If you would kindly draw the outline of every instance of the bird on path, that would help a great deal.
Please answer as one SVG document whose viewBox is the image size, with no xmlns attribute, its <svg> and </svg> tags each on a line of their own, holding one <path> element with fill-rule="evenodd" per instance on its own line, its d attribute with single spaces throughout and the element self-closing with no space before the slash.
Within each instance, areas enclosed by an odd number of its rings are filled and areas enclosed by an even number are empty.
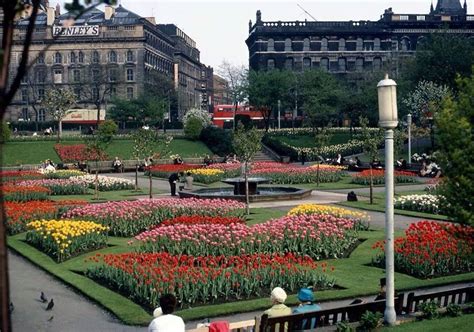
<svg viewBox="0 0 474 332">
<path fill-rule="evenodd" d="M 52 321 L 54 317 L 55 316 L 51 316 L 48 320 L 48 321 Z"/>
<path fill-rule="evenodd" d="M 46 310 L 48 310 L 46 311 L 52 310 L 53 306 L 54 308 L 54 303 L 53 299 L 51 299 L 47 306 Z"/>
<path fill-rule="evenodd" d="M 48 300 L 44 293 L 42 291 L 40 297 L 41 302 L 46 303 Z"/>
<path fill-rule="evenodd" d="M 14 306 L 12 302 L 10 302 L 9 307 L 9 313 L 12 313 L 14 310 Z"/>
</svg>

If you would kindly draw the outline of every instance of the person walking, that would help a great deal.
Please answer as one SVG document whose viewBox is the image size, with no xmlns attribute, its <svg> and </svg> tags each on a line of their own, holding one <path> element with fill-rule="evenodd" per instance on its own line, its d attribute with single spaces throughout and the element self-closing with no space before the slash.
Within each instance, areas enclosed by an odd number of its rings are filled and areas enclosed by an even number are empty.
<svg viewBox="0 0 474 332">
<path fill-rule="evenodd" d="M 179 177 L 178 173 L 175 172 L 170 175 L 168 179 L 170 185 L 171 195 L 172 196 L 176 196 L 176 183 L 178 182 L 179 178 Z"/>
</svg>

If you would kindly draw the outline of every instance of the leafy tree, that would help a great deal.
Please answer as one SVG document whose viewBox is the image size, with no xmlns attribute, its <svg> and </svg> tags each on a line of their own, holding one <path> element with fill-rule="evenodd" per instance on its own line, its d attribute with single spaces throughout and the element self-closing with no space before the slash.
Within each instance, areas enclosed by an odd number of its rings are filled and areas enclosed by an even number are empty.
<svg viewBox="0 0 474 332">
<path fill-rule="evenodd" d="M 431 81 L 439 85 L 446 85 L 454 90 L 457 88 L 456 81 L 456 75 L 460 75 L 463 77 L 469 77 L 473 71 L 471 67 L 474 62 L 474 48 L 473 43 L 468 37 L 460 36 L 456 36 L 452 34 L 445 33 L 441 34 L 433 34 L 427 38 L 425 42 L 418 46 L 415 59 L 413 66 L 407 68 L 411 74 L 413 82 L 424 81 Z"/>
<path fill-rule="evenodd" d="M 197 108 L 192 108 L 184 115 L 182 120 L 184 125 L 186 126 L 186 124 L 189 120 L 193 118 L 198 120 L 201 124 L 203 128 L 207 127 L 207 126 L 211 125 L 211 118 L 209 112 L 206 110 L 201 109 Z"/>
<path fill-rule="evenodd" d="M 8 141 L 10 138 L 11 134 L 11 130 L 8 125 L 5 121 L 1 121 L 0 128 L 0 143 L 4 143 Z"/>
<path fill-rule="evenodd" d="M 369 188 L 370 196 L 370 204 L 373 204 L 373 184 L 372 165 L 372 161 L 377 158 L 378 154 L 378 147 L 380 140 L 380 131 L 376 132 L 371 131 L 368 126 L 368 118 L 360 117 L 359 121 L 361 128 L 359 139 L 363 142 L 363 152 L 369 157 L 370 161 L 369 166 L 370 164 L 370 184 Z"/>
<path fill-rule="evenodd" d="M 255 128 L 247 129 L 240 123 L 239 123 L 235 132 L 233 142 L 234 149 L 240 161 L 244 163 L 244 173 L 246 192 L 246 209 L 247 215 L 250 214 L 249 207 L 249 199 L 248 174 L 249 164 L 253 159 L 256 153 L 261 150 L 261 141 L 263 134 Z"/>
<path fill-rule="evenodd" d="M 198 140 L 203 129 L 203 127 L 202 122 L 198 119 L 194 117 L 190 117 L 184 126 L 184 132 L 186 136 L 192 140 Z"/>
<path fill-rule="evenodd" d="M 208 147 L 213 153 L 221 156 L 225 156 L 230 154 L 234 152 L 232 145 L 232 132 L 223 129 L 218 127 L 210 126 L 203 129 L 200 136 L 200 140 L 205 143 Z"/>
<path fill-rule="evenodd" d="M 447 99 L 442 110 L 437 114 L 435 118 L 437 129 L 437 136 L 439 156 L 439 160 L 444 176 L 441 188 L 441 192 L 446 199 L 447 203 L 447 214 L 453 221 L 474 226 L 474 207 L 473 203 L 474 191 L 474 100 L 472 97 L 474 94 L 474 75 L 469 78 L 458 79 L 458 83 L 459 95 L 457 100 Z"/>
<path fill-rule="evenodd" d="M 68 113 L 70 109 L 76 102 L 76 96 L 72 90 L 67 88 L 56 88 L 54 89 L 50 89 L 46 91 L 45 96 L 41 103 L 52 116 L 54 120 L 58 122 L 57 139 L 59 143 L 61 137 L 62 131 L 62 121 Z"/>
<path fill-rule="evenodd" d="M 118 98 L 113 99 L 114 106 L 111 109 L 110 115 L 114 120 L 126 122 L 132 119 L 144 125 L 155 125 L 163 120 L 164 114 L 168 109 L 167 99 L 156 95 L 146 94 L 142 94 L 138 98 L 130 100 Z"/>
</svg>

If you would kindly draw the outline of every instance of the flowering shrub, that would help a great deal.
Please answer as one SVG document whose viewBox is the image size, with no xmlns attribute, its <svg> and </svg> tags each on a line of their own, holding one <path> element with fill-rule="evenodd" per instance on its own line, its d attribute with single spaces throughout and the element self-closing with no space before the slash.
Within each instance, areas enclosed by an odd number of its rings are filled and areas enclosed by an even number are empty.
<svg viewBox="0 0 474 332">
<path fill-rule="evenodd" d="M 20 180 L 24 180 L 41 179 L 44 177 L 43 176 L 40 172 L 36 171 L 0 171 L 0 179 L 4 182 L 14 182 Z"/>
<path fill-rule="evenodd" d="M 148 199 L 133 201 L 111 202 L 96 204 L 89 204 L 85 206 L 72 209 L 63 215 L 64 218 L 77 218 L 96 221 L 102 224 L 110 227 L 110 233 L 116 236 L 133 236 L 144 230 L 157 225 L 164 220 L 183 215 L 222 216 L 243 216 L 245 205 L 240 202 L 228 200 L 214 199 L 193 199 L 195 198 L 183 199 L 166 198 L 162 199 Z"/>
<path fill-rule="evenodd" d="M 385 175 L 384 170 L 364 170 L 364 171 L 352 175 L 352 179 L 351 182 L 357 184 L 366 185 L 370 185 L 370 172 L 372 172 L 373 182 L 374 185 L 381 184 L 385 184 Z M 394 179 L 395 183 L 416 183 L 417 181 L 416 177 L 413 173 L 409 172 L 401 171 L 394 171 Z"/>
<path fill-rule="evenodd" d="M 223 175 L 225 174 L 223 170 L 212 168 L 207 168 L 203 169 L 195 169 L 189 170 L 189 171 L 192 175 L 195 181 L 202 183 L 206 183 L 207 184 L 219 181 L 219 180 L 223 179 Z"/>
<path fill-rule="evenodd" d="M 234 223 L 226 225 L 222 224 L 176 224 L 169 226 L 160 226 L 140 234 L 134 238 L 142 242 L 139 250 L 145 252 L 159 252 L 163 251 L 178 255 L 185 254 L 198 256 L 213 255 L 235 255 L 244 254 L 289 252 L 300 255 L 307 255 L 317 260 L 330 257 L 334 258 L 343 257 L 357 240 L 356 232 L 352 230 L 355 224 L 352 220 L 325 215 L 301 215 L 299 216 L 289 216 L 259 224 L 250 227 L 244 224 Z"/>
<path fill-rule="evenodd" d="M 87 173 L 77 170 L 55 170 L 57 171 L 49 172 L 45 173 L 46 178 L 51 179 L 68 179 L 74 176 L 82 176 L 87 174 Z"/>
<path fill-rule="evenodd" d="M 426 221 L 422 221 L 417 223 L 411 224 L 405 232 L 405 237 L 395 238 L 395 267 L 397 271 L 421 278 L 426 278 L 447 275 L 455 273 L 472 271 L 472 255 L 474 243 L 474 228 L 450 223 L 442 223 Z M 379 241 L 372 248 L 379 251 L 378 255 L 372 261 L 377 265 L 384 266 L 385 258 L 383 252 L 385 241 Z"/>
<path fill-rule="evenodd" d="M 230 217 L 208 216 L 193 215 L 191 216 L 182 216 L 166 220 L 161 223 L 160 226 L 167 226 L 179 224 L 189 225 L 198 224 L 213 224 L 228 225 L 238 223 L 245 224 L 245 220 L 241 218 L 235 217 Z"/>
<path fill-rule="evenodd" d="M 54 148 L 60 159 L 64 162 L 74 162 L 92 160 L 106 160 L 109 158 L 105 153 L 99 156 L 97 154 L 87 150 L 87 146 L 84 144 L 71 145 L 67 145 L 55 144 Z"/>
<path fill-rule="evenodd" d="M 25 186 L 19 186 L 11 184 L 5 184 L 0 187 L 0 191 L 2 192 L 4 201 L 9 201 L 24 202 L 32 200 L 47 200 L 50 193 L 49 189 L 42 186 L 35 185 Z"/>
<path fill-rule="evenodd" d="M 120 178 L 104 176 L 98 175 L 98 191 L 106 191 L 125 190 L 134 188 L 134 184 L 131 180 Z M 82 181 L 90 188 L 93 189 L 95 188 L 95 184 L 96 176 L 94 175 L 81 175 L 83 176 L 72 177 L 71 179 Z"/>
<path fill-rule="evenodd" d="M 181 303 L 191 305 L 197 303 L 211 303 L 215 301 L 239 300 L 259 296 L 266 296 L 269 290 L 275 285 L 279 285 L 289 292 L 295 292 L 303 285 L 313 286 L 317 290 L 333 287 L 335 281 L 323 273 L 329 269 L 325 263 L 318 264 L 308 257 L 298 257 L 291 254 L 264 254 L 233 256 L 197 257 L 187 255 L 175 256 L 165 253 L 147 254 L 128 253 L 124 254 L 97 255 L 91 258 L 92 262 L 101 263 L 88 269 L 86 273 L 89 277 L 106 282 L 114 288 L 119 289 L 140 303 L 144 303 L 150 308 L 155 308 L 158 304 L 159 298 L 162 294 L 170 292 L 175 293 L 178 298 L 187 300 Z"/>
<path fill-rule="evenodd" d="M 317 179 L 317 169 L 312 167 L 299 167 L 281 163 L 273 162 L 255 162 L 252 167 L 250 174 L 264 177 L 271 180 L 272 183 L 279 184 L 291 184 L 312 183 L 316 183 Z M 319 173 L 319 182 L 335 182 L 341 179 L 343 174 L 341 168 L 337 168 L 332 166 L 321 165 Z"/>
<path fill-rule="evenodd" d="M 52 196 L 53 195 L 73 195 L 86 194 L 88 191 L 88 187 L 86 182 L 75 178 L 69 179 L 51 179 L 33 180 L 23 181 L 16 184 L 19 186 L 41 186 L 49 189 Z"/>
<path fill-rule="evenodd" d="M 57 262 L 61 262 L 75 255 L 91 250 L 100 248 L 106 246 L 107 238 L 106 232 L 108 228 L 97 223 L 86 221 L 58 220 L 37 220 L 27 224 L 28 231 L 26 235 L 26 241 L 37 247 L 54 258 Z"/>
<path fill-rule="evenodd" d="M 395 198 L 394 203 L 395 208 L 399 209 L 437 214 L 442 213 L 442 208 L 441 206 L 444 202 L 444 196 L 425 194 L 423 195 L 406 195 Z"/>
<path fill-rule="evenodd" d="M 367 230 L 369 227 L 369 217 L 367 213 L 363 212 L 355 211 L 343 208 L 326 205 L 312 204 L 302 204 L 292 209 L 288 212 L 288 216 L 309 215 L 328 215 L 340 218 L 345 218 L 353 220 L 355 228 L 359 230 Z"/>
<path fill-rule="evenodd" d="M 156 177 L 159 177 L 166 178 L 172 173 L 186 172 L 187 171 L 192 169 L 201 168 L 201 165 L 187 164 L 165 164 L 161 165 L 153 165 L 149 167 L 148 171 L 151 171 L 152 175 Z"/>
</svg>

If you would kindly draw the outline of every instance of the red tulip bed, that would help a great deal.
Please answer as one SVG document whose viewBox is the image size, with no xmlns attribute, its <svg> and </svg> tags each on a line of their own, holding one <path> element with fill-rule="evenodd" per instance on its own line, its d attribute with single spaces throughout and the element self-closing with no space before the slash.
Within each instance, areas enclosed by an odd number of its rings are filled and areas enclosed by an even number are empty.
<svg viewBox="0 0 474 332">
<path fill-rule="evenodd" d="M 30 180 L 18 182 L 15 184 L 18 186 L 41 186 L 46 188 L 50 190 L 50 195 L 76 195 L 87 194 L 89 185 L 84 181 L 79 178 L 74 179 L 48 179 Z"/>
<path fill-rule="evenodd" d="M 148 171 L 152 173 L 152 176 L 164 178 L 166 178 L 172 173 L 186 172 L 187 171 L 193 169 L 201 168 L 202 166 L 201 165 L 189 164 L 176 164 L 178 165 L 170 164 L 165 164 L 163 165 L 154 165 L 148 168 Z"/>
<path fill-rule="evenodd" d="M 87 146 L 85 144 L 67 145 L 56 144 L 54 147 L 55 150 L 62 162 L 66 162 L 66 163 L 82 161 L 89 160 L 107 160 L 108 156 L 106 154 L 98 155 L 87 150 Z"/>
<path fill-rule="evenodd" d="M 411 225 L 405 232 L 405 236 L 395 239 L 395 267 L 397 271 L 411 275 L 415 277 L 424 279 L 472 271 L 473 267 L 474 228 L 450 223 L 446 223 L 422 221 Z M 373 260 L 374 264 L 383 267 L 385 259 L 383 252 L 385 243 L 383 241 L 379 241 L 372 247 L 380 253 Z"/>
<path fill-rule="evenodd" d="M 0 171 L 0 178 L 3 183 L 19 181 L 25 180 L 29 180 L 40 179 L 44 178 L 43 174 L 40 173 L 36 171 Z"/>
<path fill-rule="evenodd" d="M 394 179 L 395 183 L 416 183 L 417 181 L 416 176 L 412 172 L 400 171 L 394 171 Z M 370 185 L 370 170 L 365 170 L 361 172 L 353 175 L 352 176 L 352 183 L 363 185 Z M 384 170 L 372 170 L 372 174 L 373 184 L 377 185 L 385 183 L 385 175 Z"/>
<path fill-rule="evenodd" d="M 8 183 L 1 185 L 0 190 L 3 194 L 3 198 L 5 201 L 24 202 L 32 200 L 47 200 L 50 194 L 50 190 L 42 186 L 35 185 L 23 186 L 19 186 L 15 184 Z"/>
</svg>

